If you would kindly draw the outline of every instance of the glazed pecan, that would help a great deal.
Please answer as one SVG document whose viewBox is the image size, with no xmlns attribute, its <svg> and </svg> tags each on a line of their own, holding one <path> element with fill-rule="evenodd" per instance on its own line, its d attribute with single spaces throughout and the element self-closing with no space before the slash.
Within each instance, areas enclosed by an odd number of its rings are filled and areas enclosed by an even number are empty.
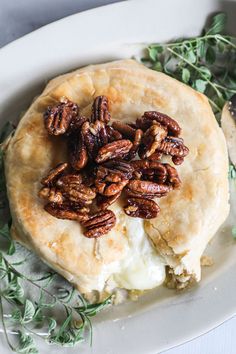
<svg viewBox="0 0 236 354">
<path fill-rule="evenodd" d="M 129 125 L 121 121 L 116 121 L 112 123 L 112 127 L 116 130 L 120 132 L 122 135 L 123 136 L 127 138 L 134 138 L 135 134 L 135 129 Z"/>
<path fill-rule="evenodd" d="M 165 165 L 157 161 L 152 161 L 145 159 L 147 160 L 137 160 L 130 162 L 133 167 L 135 171 L 135 176 L 139 179 L 141 179 L 151 181 L 162 184 L 166 182 L 167 176 L 167 171 Z"/>
<path fill-rule="evenodd" d="M 122 138 L 122 137 L 121 133 L 117 130 L 115 130 L 112 126 L 108 126 L 107 124 L 106 129 L 106 130 L 108 138 L 108 142 L 112 142 L 117 140 L 121 140 Z"/>
<path fill-rule="evenodd" d="M 166 127 L 168 131 L 168 134 L 174 136 L 178 137 L 181 133 L 181 129 L 179 125 L 175 120 L 164 114 L 160 112 L 154 111 L 148 111 L 150 112 L 145 112 L 143 116 L 142 117 L 137 119 L 136 123 L 137 127 L 143 130 L 147 130 L 150 126 L 156 122 L 157 122 Z"/>
<path fill-rule="evenodd" d="M 128 180 L 124 174 L 119 171 L 107 168 L 103 166 L 100 166 L 99 168 L 98 166 L 95 182 L 96 189 L 98 193 L 103 195 L 106 196 L 112 196 L 122 191 L 122 190 L 127 184 L 129 180 Z"/>
<path fill-rule="evenodd" d="M 130 160 L 134 159 L 139 148 L 140 147 L 143 135 L 143 131 L 141 129 L 137 129 L 135 132 L 134 140 L 133 141 L 133 145 L 131 149 L 128 154 L 126 159 L 129 160 Z"/>
<path fill-rule="evenodd" d="M 46 211 L 53 216 L 60 219 L 64 219 L 80 221 L 81 222 L 87 220 L 87 212 L 84 212 L 84 209 L 79 209 L 73 210 L 70 205 L 66 204 L 61 204 L 49 203 L 44 206 L 45 211 Z"/>
<path fill-rule="evenodd" d="M 110 121 L 111 117 L 111 116 L 108 110 L 108 100 L 106 96 L 97 96 L 94 101 L 92 107 L 91 123 L 95 123 L 96 120 L 100 120 L 100 121 L 105 123 L 106 124 Z"/>
<path fill-rule="evenodd" d="M 110 210 L 102 210 L 93 215 L 89 216 L 87 221 L 82 222 L 82 225 L 87 229 L 84 233 L 85 236 L 89 238 L 96 238 L 101 236 L 107 233 L 115 226 L 116 220 L 115 214 Z"/>
<path fill-rule="evenodd" d="M 124 208 L 125 213 L 129 216 L 133 217 L 137 217 L 145 219 L 148 219 L 155 218 L 158 214 L 160 210 L 159 206 L 157 205 L 155 201 L 142 198 L 128 198 L 127 203 L 127 204 Z"/>
<path fill-rule="evenodd" d="M 179 165 L 183 163 L 184 159 L 183 157 L 174 156 L 173 155 L 172 160 L 175 165 Z"/>
<path fill-rule="evenodd" d="M 50 107 L 49 106 L 44 114 L 44 118 L 45 126 L 47 130 L 50 135 L 61 135 L 65 133 L 69 127 L 73 119 L 78 116 L 79 110 L 78 105 L 63 97 L 57 105 Z"/>
<path fill-rule="evenodd" d="M 158 147 L 158 151 L 163 153 L 167 155 L 171 155 L 173 157 L 177 157 L 184 158 L 189 153 L 189 149 L 185 146 L 182 138 L 178 138 L 169 136 L 167 136 L 162 142 L 159 148 Z M 175 163 L 176 160 L 174 159 L 171 160 Z M 178 164 L 180 163 L 180 160 L 177 160 Z"/>
<path fill-rule="evenodd" d="M 68 140 L 68 148 L 69 160 L 71 165 L 75 170 L 79 170 L 83 169 L 86 165 L 88 161 L 88 155 L 86 147 L 84 142 L 84 138 L 81 132 L 76 132 L 70 136 Z"/>
<path fill-rule="evenodd" d="M 39 192 L 39 197 L 47 200 L 52 203 L 56 203 L 61 204 L 63 203 L 63 198 L 62 193 L 55 188 L 53 186 L 52 188 L 48 187 L 43 187 Z"/>
<path fill-rule="evenodd" d="M 81 205 L 90 205 L 95 197 L 96 197 L 96 193 L 91 188 L 84 185 L 81 182 L 82 179 L 80 175 L 68 175 L 63 177 L 57 181 L 57 186 L 61 191 L 63 195 L 68 201 L 80 204 Z"/>
<path fill-rule="evenodd" d="M 141 158 L 147 158 L 149 157 L 160 147 L 161 143 L 167 135 L 167 130 L 165 127 L 158 123 L 151 125 L 151 127 L 147 129 L 142 139 L 142 143 L 141 147 L 139 151 L 139 154 Z"/>
<path fill-rule="evenodd" d="M 64 173 L 68 166 L 68 163 L 60 163 L 54 168 L 49 171 L 48 175 L 41 180 L 41 184 L 45 186 L 52 186 L 57 179 Z"/>
<path fill-rule="evenodd" d="M 142 195 L 147 195 L 147 197 L 152 197 L 150 196 L 157 197 L 163 197 L 170 191 L 171 187 L 165 184 L 161 184 L 150 181 L 138 180 L 130 180 L 127 186 L 129 191 L 132 193 Z"/>
<path fill-rule="evenodd" d="M 103 196 L 98 194 L 97 197 L 97 205 L 100 210 L 104 210 L 108 208 L 111 205 L 116 202 L 116 201 L 120 196 L 122 191 L 121 191 L 116 194 L 112 196 L 108 197 Z"/>
<path fill-rule="evenodd" d="M 116 141 L 109 143 L 105 145 L 99 149 L 98 154 L 95 160 L 98 163 L 102 163 L 108 160 L 120 158 L 124 158 L 128 153 L 131 149 L 133 145 L 131 141 L 129 140 L 124 139 Z"/>
<path fill-rule="evenodd" d="M 79 134 L 80 131 L 82 126 L 88 119 L 86 117 L 77 115 L 79 116 L 74 117 L 76 118 L 73 118 L 65 134 L 67 137 L 71 137 L 69 136 L 72 135 L 76 133 Z"/>
<path fill-rule="evenodd" d="M 105 124 L 102 121 L 96 120 L 95 123 L 91 123 L 87 122 L 83 124 L 82 129 L 82 133 L 84 140 L 85 145 L 87 149 L 89 155 L 91 159 L 95 158 L 100 148 L 108 143 L 108 137 Z"/>
<path fill-rule="evenodd" d="M 108 161 L 101 165 L 111 170 L 116 173 L 122 173 L 123 176 L 127 179 L 131 179 L 134 169 L 131 165 L 130 163 L 122 161 L 123 160 L 116 160 L 112 161 Z"/>
<path fill-rule="evenodd" d="M 160 152 L 155 152 L 147 158 L 148 160 L 153 161 L 157 161 L 161 160 L 163 154 Z"/>
<path fill-rule="evenodd" d="M 170 165 L 169 164 L 165 164 L 165 166 L 167 173 L 167 183 L 168 183 L 175 189 L 179 188 L 181 184 L 181 181 L 178 175 L 178 173 L 176 169 Z"/>
</svg>

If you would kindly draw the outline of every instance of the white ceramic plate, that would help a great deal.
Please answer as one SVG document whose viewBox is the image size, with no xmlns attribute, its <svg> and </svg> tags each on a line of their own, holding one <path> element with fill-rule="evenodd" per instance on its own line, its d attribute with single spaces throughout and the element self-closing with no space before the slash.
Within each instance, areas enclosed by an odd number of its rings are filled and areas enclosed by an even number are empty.
<svg viewBox="0 0 236 354">
<path fill-rule="evenodd" d="M 236 9 L 236 3 L 211 0 L 168 0 L 162 1 L 154 0 L 136 1 L 118 3 L 71 16 L 40 29 L 12 43 L 0 50 L 0 115 L 1 123 L 5 120 L 14 119 L 27 107 L 35 95 L 39 93 L 49 78 L 85 64 L 101 62 L 121 58 L 131 57 L 139 51 L 141 43 L 170 40 L 177 37 L 197 35 L 202 29 L 206 19 L 212 12 L 222 10 L 229 12 L 229 25 L 234 23 L 233 16 Z M 207 250 L 207 254 L 213 254 L 215 262 L 213 266 L 203 270 L 203 278 L 201 283 L 189 291 L 177 294 L 173 291 L 162 288 L 152 291 L 137 302 L 119 306 L 100 314 L 94 321 L 94 339 L 92 348 L 87 344 L 82 344 L 81 349 L 60 349 L 56 347 L 48 347 L 39 343 L 40 353 L 71 353 L 122 354 L 153 354 L 198 336 L 221 323 L 236 313 L 236 273 L 236 245 L 231 236 L 231 227 L 235 219 L 235 214 L 232 207 L 231 215 Z M 0 340 L 1 354 L 9 353 L 2 336 Z"/>
</svg>

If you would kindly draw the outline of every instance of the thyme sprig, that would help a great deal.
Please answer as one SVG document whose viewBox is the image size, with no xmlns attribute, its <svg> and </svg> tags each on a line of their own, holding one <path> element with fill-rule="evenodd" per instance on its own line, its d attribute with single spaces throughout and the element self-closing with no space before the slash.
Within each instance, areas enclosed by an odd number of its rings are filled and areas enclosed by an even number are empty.
<svg viewBox="0 0 236 354">
<path fill-rule="evenodd" d="M 236 61 L 236 38 L 222 34 L 224 30 L 226 22 L 226 16 L 223 12 L 213 16 L 210 26 L 205 28 L 202 35 L 198 37 L 186 39 L 181 39 L 168 43 L 160 43 L 149 45 L 147 49 L 147 56 L 141 60 L 154 70 L 163 72 L 189 85 L 198 91 L 206 94 L 212 107 L 218 118 L 225 103 L 232 95 L 236 93 L 236 67 L 234 64 Z"/>
<path fill-rule="evenodd" d="M 78 291 L 68 284 L 62 288 L 58 288 L 58 279 L 59 275 L 47 269 L 41 277 L 33 277 L 26 274 L 25 268 L 29 267 L 29 256 L 20 259 L 16 259 L 17 250 L 19 246 L 15 244 L 10 235 L 11 219 L 9 212 L 4 173 L 3 159 L 4 151 L 0 144 L 0 194 L 1 198 L 0 211 L 1 222 L 0 227 L 0 319 L 7 342 L 12 351 L 19 353 L 30 354 L 38 353 L 34 338 L 39 337 L 48 343 L 66 346 L 73 346 L 85 340 L 88 334 L 90 335 L 90 341 L 92 341 L 92 329 L 91 318 L 111 303 L 111 296 L 101 303 L 93 304 L 89 304 Z M 7 137 L 11 129 L 9 123 L 0 131 L 0 143 Z M 58 316 L 54 315 L 59 312 Z M 33 294 L 37 294 L 36 298 Z M 20 268 L 24 266 L 23 270 Z"/>
</svg>

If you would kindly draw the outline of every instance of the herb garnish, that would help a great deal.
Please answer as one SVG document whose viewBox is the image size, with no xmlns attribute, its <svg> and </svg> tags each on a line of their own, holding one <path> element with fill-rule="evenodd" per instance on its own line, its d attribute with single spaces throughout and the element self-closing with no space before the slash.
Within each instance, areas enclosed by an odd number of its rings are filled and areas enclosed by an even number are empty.
<svg viewBox="0 0 236 354">
<path fill-rule="evenodd" d="M 236 61 L 236 38 L 222 34 L 224 30 L 226 22 L 226 15 L 222 12 L 213 17 L 210 27 L 204 29 L 202 36 L 186 39 L 182 39 L 163 44 L 159 43 L 148 46 L 147 51 L 147 57 L 142 59 L 143 62 L 154 70 L 163 72 L 187 84 L 200 92 L 206 94 L 210 102 L 215 113 L 219 115 L 225 102 L 236 92 L 236 66 L 234 65 Z"/>
<path fill-rule="evenodd" d="M 31 354 L 38 353 L 34 339 L 35 336 L 39 337 L 52 344 L 56 344 L 64 346 L 72 346 L 85 340 L 88 331 L 92 341 L 92 330 L 91 317 L 93 317 L 111 302 L 111 297 L 100 303 L 94 304 L 90 304 L 70 285 L 66 283 L 65 287 L 59 289 L 57 279 L 61 276 L 51 271 L 46 271 L 39 279 L 35 279 L 20 270 L 22 266 L 31 268 L 28 263 L 30 257 L 26 257 L 22 260 L 16 259 L 14 255 L 16 250 L 21 247 L 12 240 L 10 234 L 11 219 L 9 213 L 7 218 L 6 215 L 8 205 L 3 164 L 3 150 L 0 144 L 0 195 L 1 199 L 0 210 L 0 307 L 0 318 L 8 345 L 14 351 L 18 353 Z M 0 133 L 0 143 L 5 139 L 10 132 L 10 126 L 8 122 Z M 61 313 L 58 319 L 55 318 L 55 312 Z M 36 296 L 32 296 L 35 292 Z M 14 336 L 10 335 L 14 332 Z M 15 253 L 21 254 L 22 252 Z"/>
</svg>

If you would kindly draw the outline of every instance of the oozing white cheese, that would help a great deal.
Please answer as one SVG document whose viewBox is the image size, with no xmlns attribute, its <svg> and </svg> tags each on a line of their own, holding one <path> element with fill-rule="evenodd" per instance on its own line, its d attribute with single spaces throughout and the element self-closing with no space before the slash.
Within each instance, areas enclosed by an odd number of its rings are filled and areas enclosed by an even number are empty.
<svg viewBox="0 0 236 354">
<path fill-rule="evenodd" d="M 130 290 L 134 289 L 139 290 L 151 289 L 163 283 L 165 279 L 165 266 L 162 260 L 150 243 L 144 230 L 143 220 L 138 218 L 133 218 L 126 216 L 124 221 L 126 230 L 126 234 L 129 245 L 129 249 L 125 257 L 119 263 L 114 270 L 115 271 L 111 279 L 114 287 L 124 288 Z"/>
</svg>

